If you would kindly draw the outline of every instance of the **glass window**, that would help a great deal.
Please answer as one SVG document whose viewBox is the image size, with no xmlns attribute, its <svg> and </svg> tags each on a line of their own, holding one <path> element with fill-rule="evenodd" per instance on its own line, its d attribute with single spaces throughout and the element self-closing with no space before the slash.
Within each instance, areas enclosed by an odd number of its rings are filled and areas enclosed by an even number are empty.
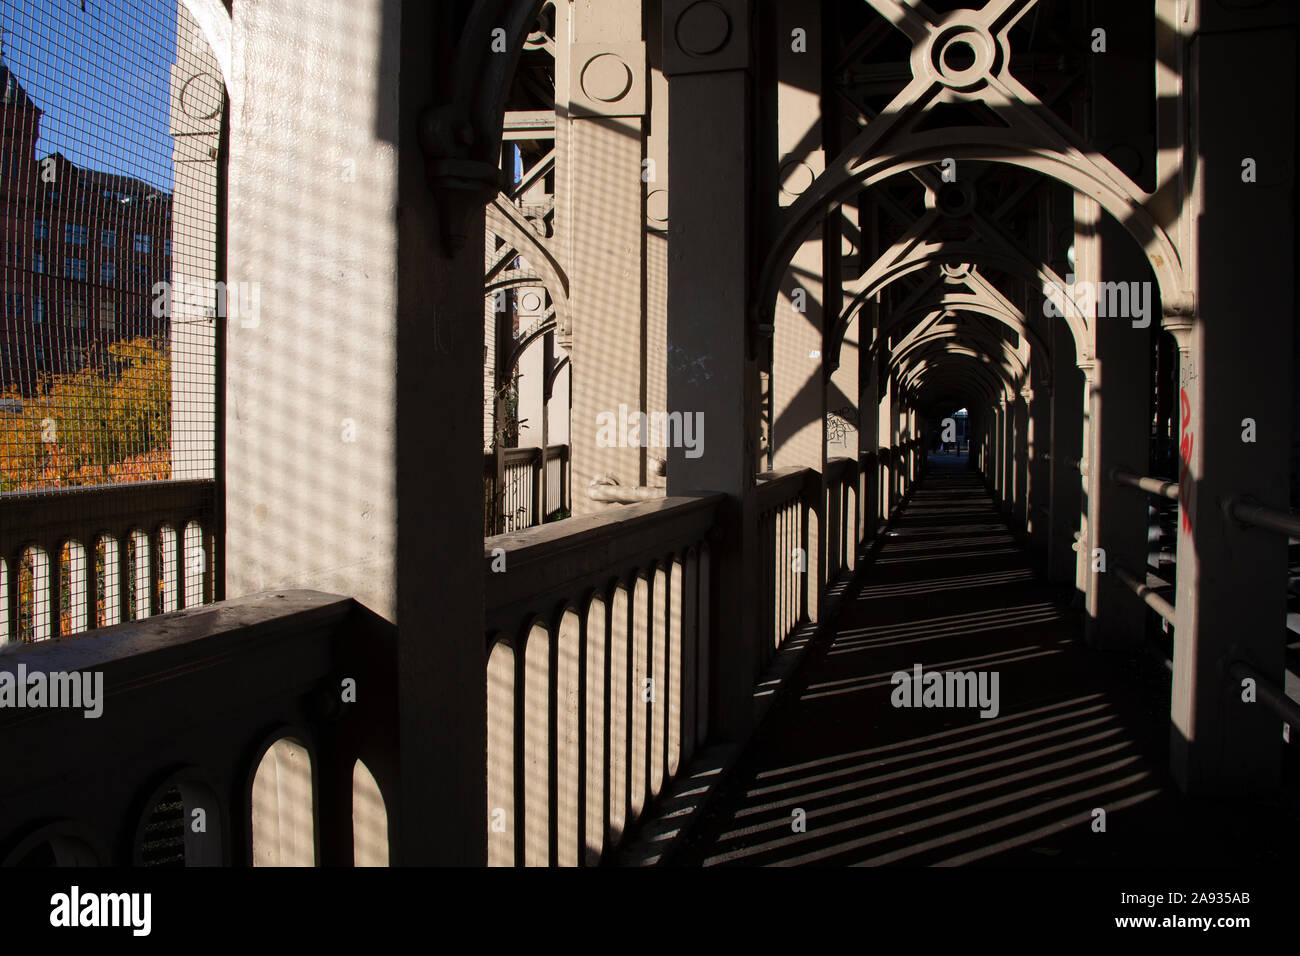
<svg viewBox="0 0 1300 956">
<path fill-rule="evenodd" d="M 151 236 L 144 234 L 135 234 L 134 241 L 134 246 L 136 252 L 147 253 L 151 252 Z"/>
<path fill-rule="evenodd" d="M 111 330 L 115 327 L 116 319 L 116 304 L 110 301 L 100 302 L 99 313 L 99 324 L 101 328 Z"/>
<path fill-rule="evenodd" d="M 33 235 L 35 239 L 48 238 L 48 223 L 46 219 L 34 219 L 33 226 Z"/>
<path fill-rule="evenodd" d="M 86 259 L 77 257 L 68 257 L 65 261 L 65 269 L 64 273 L 67 278 L 78 280 L 85 280 L 87 274 Z"/>
<path fill-rule="evenodd" d="M 38 274 L 45 274 L 45 261 L 43 253 L 33 253 L 32 260 L 32 271 Z"/>
<path fill-rule="evenodd" d="M 103 229 L 101 232 L 101 244 L 104 249 L 115 249 L 115 231 L 112 229 Z"/>
<path fill-rule="evenodd" d="M 84 225 L 78 225 L 70 223 L 65 224 L 65 241 L 73 245 L 86 246 L 88 237 L 88 227 Z"/>
<path fill-rule="evenodd" d="M 45 302 L 43 296 L 35 296 L 32 305 L 32 315 L 34 324 L 38 324 L 42 323 L 45 317 Z"/>
<path fill-rule="evenodd" d="M 100 279 L 104 282 L 109 282 L 114 280 L 116 275 L 115 263 L 111 261 L 101 261 L 100 270 Z"/>
</svg>

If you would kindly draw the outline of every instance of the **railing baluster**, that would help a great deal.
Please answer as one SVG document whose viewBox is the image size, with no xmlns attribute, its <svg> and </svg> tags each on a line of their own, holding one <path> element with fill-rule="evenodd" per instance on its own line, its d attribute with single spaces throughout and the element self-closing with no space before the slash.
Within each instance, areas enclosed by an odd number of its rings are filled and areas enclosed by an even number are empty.
<svg viewBox="0 0 1300 956">
<path fill-rule="evenodd" d="M 85 624 L 86 629 L 93 629 L 99 626 L 97 602 L 97 597 L 99 590 L 96 570 L 99 539 L 97 535 L 89 535 L 87 541 L 83 542 L 83 557 L 85 572 L 84 580 Z"/>
<path fill-rule="evenodd" d="M 176 581 L 176 595 L 175 610 L 181 610 L 187 607 L 187 583 L 188 573 L 186 557 L 188 553 L 186 543 L 188 536 L 188 522 L 181 516 L 175 525 L 175 546 L 176 550 L 173 556 L 173 564 Z"/>
<path fill-rule="evenodd" d="M 500 683 L 494 634 L 529 631 L 521 666 L 516 664 L 517 700 L 513 709 L 516 864 L 595 865 L 616 846 L 653 801 L 671 785 L 707 729 L 708 649 L 708 554 L 705 542 L 723 498 L 712 496 L 632 504 L 609 519 L 606 545 L 587 549 L 592 559 L 575 558 L 562 527 L 550 526 L 521 530 L 511 544 L 511 574 L 488 578 L 489 692 Z M 501 789 L 499 703 L 489 700 L 489 785 L 495 795 Z M 545 626 L 534 618 L 532 608 L 565 608 Z M 488 839 L 494 860 L 506 855 L 502 840 Z M 490 561 L 495 541 L 485 541 L 485 558 Z"/>
<path fill-rule="evenodd" d="M 13 551 L 5 554 L 5 579 L 3 583 L 5 590 L 4 623 L 6 643 L 17 643 L 20 639 L 20 572 L 22 557 L 22 551 Z"/>
<path fill-rule="evenodd" d="M 215 537 L 208 522 L 199 522 L 199 541 L 200 555 L 203 562 L 202 573 L 202 590 L 201 601 L 206 604 L 215 601 L 216 566 L 215 551 Z"/>
<path fill-rule="evenodd" d="M 542 470 L 545 466 L 544 452 L 540 448 L 535 450 L 535 455 L 531 469 L 532 483 L 532 499 L 529 526 L 544 524 L 545 516 L 545 503 L 542 496 L 544 484 L 542 477 Z"/>
<path fill-rule="evenodd" d="M 126 622 L 134 617 L 131 611 L 131 598 L 136 588 L 135 566 L 138 555 L 134 546 L 134 531 L 129 527 L 119 534 L 116 554 L 118 569 L 118 581 L 119 623 Z"/>
<path fill-rule="evenodd" d="M 47 540 L 45 548 L 45 571 L 42 582 L 43 598 L 39 606 L 44 610 L 40 633 L 37 639 L 43 640 L 60 635 L 62 573 L 64 565 L 62 540 L 57 539 Z"/>
<path fill-rule="evenodd" d="M 147 606 L 150 617 L 164 611 L 163 599 L 164 569 L 162 546 L 162 524 L 155 524 L 147 537 L 147 552 L 149 589 Z"/>
<path fill-rule="evenodd" d="M 682 636 L 681 641 L 682 701 L 680 718 L 681 736 L 681 761 L 683 765 L 689 762 L 695 751 L 696 701 L 698 690 L 697 678 L 698 632 L 697 628 L 699 559 L 697 550 L 693 546 L 687 550 L 682 563 L 682 607 L 681 618 Z"/>
</svg>

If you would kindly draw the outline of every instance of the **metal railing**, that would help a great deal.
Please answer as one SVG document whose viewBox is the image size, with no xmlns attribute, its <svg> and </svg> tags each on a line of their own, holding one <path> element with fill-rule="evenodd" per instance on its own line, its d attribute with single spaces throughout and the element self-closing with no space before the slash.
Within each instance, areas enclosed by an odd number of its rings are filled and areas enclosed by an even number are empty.
<svg viewBox="0 0 1300 956">
<path fill-rule="evenodd" d="M 711 609 L 716 606 L 710 539 L 723 495 L 659 499 L 487 539 L 484 544 L 487 613 L 488 865 L 592 865 L 604 859 L 686 764 L 708 732 Z"/>
<path fill-rule="evenodd" d="M 817 508 L 822 489 L 820 475 L 810 468 L 787 468 L 759 475 L 755 495 L 760 552 L 760 581 L 762 606 L 759 624 L 759 664 L 765 667 L 786 640 L 803 624 L 815 617 L 819 576 L 818 564 L 820 553 L 817 543 Z"/>
<path fill-rule="evenodd" d="M 1244 679 L 1252 679 L 1255 684 L 1258 701 L 1277 717 L 1294 728 L 1300 727 L 1300 705 L 1289 697 L 1281 687 L 1248 662 L 1239 660 L 1231 663 L 1227 669 L 1228 678 L 1236 685 L 1230 689 L 1228 693 L 1235 693 Z"/>
<path fill-rule="evenodd" d="M 1179 483 L 1149 476 L 1141 476 L 1125 470 L 1116 468 L 1111 470 L 1110 477 L 1117 484 L 1131 487 L 1175 501 L 1179 501 Z"/>
<path fill-rule="evenodd" d="M 831 458 L 826 463 L 825 479 L 826 497 L 825 513 L 826 523 L 826 580 L 831 581 L 855 567 L 859 502 L 858 487 L 858 462 L 849 458 Z"/>
<path fill-rule="evenodd" d="M 1175 605 L 1159 594 L 1157 589 L 1171 587 L 1169 583 L 1158 579 L 1154 586 L 1149 582 L 1140 581 L 1126 569 L 1120 566 L 1114 566 L 1112 571 L 1120 581 L 1171 626 L 1174 624 L 1175 612 Z"/>
<path fill-rule="evenodd" d="M 97 685 L 97 713 L 84 707 L 0 707 L 0 806 L 0 865 L 151 865 L 162 856 L 177 864 L 245 866 L 256 863 L 350 865 L 361 858 L 388 863 L 387 805 L 395 795 L 396 735 L 391 704 L 396 694 L 396 660 L 379 642 L 364 639 L 353 600 L 313 591 L 267 592 L 105 629 L 93 637 L 37 643 L 0 656 L 0 672 L 20 684 L 34 674 L 71 675 L 72 683 Z M 356 675 L 366 689 L 350 703 L 340 703 L 339 675 Z M 180 805 L 186 822 L 202 811 L 205 828 L 159 826 Z M 361 777 L 370 785 L 359 792 L 347 784 Z M 277 763 L 284 749 L 294 752 L 288 763 Z"/>
<path fill-rule="evenodd" d="M 0 583 L 0 643 L 43 640 L 210 602 L 217 598 L 215 483 L 209 480 L 143 482 L 5 495 L 0 506 L 5 520 L 0 528 L 0 555 L 4 565 Z"/>
<path fill-rule="evenodd" d="M 1223 510 L 1227 517 L 1244 525 L 1294 538 L 1300 538 L 1300 518 L 1290 512 L 1268 507 L 1245 496 L 1232 496 L 1223 503 Z M 1277 717 L 1292 726 L 1300 726 L 1300 706 L 1286 694 L 1285 689 L 1246 661 L 1238 660 L 1229 665 L 1228 674 L 1236 682 L 1249 677 L 1255 682 L 1259 700 Z M 1175 605 L 1158 593 L 1158 588 L 1170 588 L 1172 584 L 1156 579 L 1157 583 L 1142 582 L 1122 567 L 1115 567 L 1114 572 L 1119 580 L 1158 614 L 1172 628 L 1175 623 Z M 1180 488 L 1178 483 L 1148 476 L 1142 476 L 1117 468 L 1110 471 L 1111 481 L 1178 502 Z"/>
<path fill-rule="evenodd" d="M 1286 536 L 1290 539 L 1300 538 L 1300 519 L 1290 512 L 1264 506 L 1248 496 L 1234 495 L 1225 500 L 1223 508 L 1228 518 L 1247 526 Z M 1229 675 L 1238 682 L 1248 677 L 1255 681 L 1259 701 L 1277 717 L 1294 728 L 1300 726 L 1300 706 L 1286 694 L 1285 688 L 1265 675 L 1248 662 L 1239 660 L 1228 666 Z"/>
<path fill-rule="evenodd" d="M 520 530 L 542 524 L 550 515 L 570 509 L 570 471 L 569 448 L 566 444 L 546 448 L 544 470 L 542 448 L 512 448 L 502 450 L 500 470 L 495 452 L 484 453 L 484 537 Z"/>
<path fill-rule="evenodd" d="M 1224 504 L 1224 510 L 1228 517 L 1243 524 L 1294 538 L 1300 538 L 1300 518 L 1288 511 L 1283 511 L 1265 506 L 1247 497 L 1235 496 L 1228 499 Z"/>
</svg>

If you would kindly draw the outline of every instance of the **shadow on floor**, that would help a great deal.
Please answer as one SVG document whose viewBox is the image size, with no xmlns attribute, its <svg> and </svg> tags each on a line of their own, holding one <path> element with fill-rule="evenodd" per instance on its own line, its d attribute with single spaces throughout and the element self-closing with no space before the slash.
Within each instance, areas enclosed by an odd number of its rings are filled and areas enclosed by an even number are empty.
<svg viewBox="0 0 1300 956">
<path fill-rule="evenodd" d="M 1082 616 L 1068 606 L 1072 591 L 1036 579 L 1029 562 L 977 475 L 965 469 L 965 459 L 945 461 L 931 455 L 931 470 L 895 521 L 873 563 L 853 583 L 833 633 L 818 639 L 785 699 L 772 710 L 715 801 L 671 862 L 680 865 L 1067 865 L 1172 866 L 1280 863 L 1289 854 L 1300 825 L 1293 765 L 1285 793 L 1268 800 L 1219 804 L 1183 799 L 1167 772 L 1169 677 L 1145 659 L 1098 653 L 1082 645 Z M 988 692 L 997 674 L 997 716 L 981 717 L 977 707 L 894 707 L 892 674 L 930 671 L 983 673 Z M 1105 811 L 1105 832 L 1095 832 L 1096 810 Z"/>
</svg>

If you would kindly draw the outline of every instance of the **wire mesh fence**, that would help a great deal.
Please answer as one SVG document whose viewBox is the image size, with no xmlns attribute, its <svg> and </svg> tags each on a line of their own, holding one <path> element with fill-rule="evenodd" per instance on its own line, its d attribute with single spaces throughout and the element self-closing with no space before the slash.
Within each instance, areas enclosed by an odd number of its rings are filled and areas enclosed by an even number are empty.
<svg viewBox="0 0 1300 956">
<path fill-rule="evenodd" d="M 140 483 L 165 483 L 182 489 L 214 480 L 219 319 L 226 313 L 226 290 L 219 280 L 218 184 L 225 92 L 220 69 L 204 35 L 177 0 L 8 0 L 0 9 L 0 381 L 0 553 L 3 564 L 0 641 L 52 636 L 208 600 L 212 589 L 195 583 L 211 573 L 211 493 L 200 494 L 166 525 L 151 515 Z M 129 509 L 131 522 L 91 538 L 92 509 Z M 131 500 L 70 494 L 65 489 L 117 488 Z M 36 513 L 19 502 L 50 494 L 37 526 L 23 526 Z"/>
<path fill-rule="evenodd" d="M 17 0 L 3 7 L 0 88 L 4 322 L 0 390 L 0 491 L 20 491 L 127 481 L 212 477 L 217 279 L 216 197 L 218 149 L 224 94 L 220 72 L 202 34 L 173 0 Z"/>
</svg>

